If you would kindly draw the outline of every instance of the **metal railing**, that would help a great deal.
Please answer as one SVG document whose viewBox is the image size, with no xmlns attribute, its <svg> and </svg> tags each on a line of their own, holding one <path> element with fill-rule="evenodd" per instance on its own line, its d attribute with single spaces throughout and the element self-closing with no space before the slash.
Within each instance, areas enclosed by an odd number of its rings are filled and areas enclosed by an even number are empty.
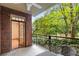
<svg viewBox="0 0 79 59">
<path fill-rule="evenodd" d="M 44 35 L 36 34 L 32 36 L 33 42 L 33 43 L 38 44 L 50 50 L 50 51 L 54 51 L 53 52 L 62 54 L 63 48 L 64 46 L 68 47 L 72 47 L 75 48 L 76 52 L 76 55 L 79 55 L 79 38 L 74 38 L 68 37 L 54 36 Z"/>
</svg>

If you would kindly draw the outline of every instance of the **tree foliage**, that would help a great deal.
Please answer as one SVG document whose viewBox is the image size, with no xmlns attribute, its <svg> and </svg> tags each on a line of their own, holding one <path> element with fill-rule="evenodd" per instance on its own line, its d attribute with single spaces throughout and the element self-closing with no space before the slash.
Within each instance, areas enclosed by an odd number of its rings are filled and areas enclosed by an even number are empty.
<svg viewBox="0 0 79 59">
<path fill-rule="evenodd" d="M 56 9 L 51 11 L 49 14 L 47 14 L 44 16 L 35 20 L 33 24 L 34 30 L 33 29 L 33 34 L 39 34 L 52 35 L 59 35 L 64 34 L 62 35 L 68 36 L 70 33 L 71 37 L 75 37 L 75 35 L 77 35 L 79 31 L 79 20 L 78 22 L 79 18 L 79 5 L 77 4 L 67 3 L 63 3 L 65 4 L 61 4 L 59 7 L 59 8 Z"/>
</svg>

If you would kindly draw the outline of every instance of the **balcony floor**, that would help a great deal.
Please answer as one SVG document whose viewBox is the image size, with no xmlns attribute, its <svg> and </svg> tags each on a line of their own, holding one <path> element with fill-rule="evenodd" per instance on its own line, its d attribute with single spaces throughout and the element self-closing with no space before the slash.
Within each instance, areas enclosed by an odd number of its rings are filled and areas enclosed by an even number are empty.
<svg viewBox="0 0 79 59">
<path fill-rule="evenodd" d="M 44 48 L 38 45 L 34 44 L 32 46 L 24 48 L 20 48 L 16 49 L 4 54 L 1 55 L 4 56 L 59 56 L 61 54 L 56 54 L 52 52 L 51 52 Z"/>
</svg>

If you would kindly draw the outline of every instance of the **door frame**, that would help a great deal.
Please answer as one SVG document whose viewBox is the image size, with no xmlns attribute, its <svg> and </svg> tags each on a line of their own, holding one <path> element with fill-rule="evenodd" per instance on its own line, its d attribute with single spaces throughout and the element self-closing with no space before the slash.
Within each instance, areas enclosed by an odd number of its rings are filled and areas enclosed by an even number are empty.
<svg viewBox="0 0 79 59">
<path fill-rule="evenodd" d="M 24 21 L 12 20 L 11 18 L 11 37 L 12 37 L 12 22 L 18 22 L 19 26 L 19 38 L 18 43 L 19 41 L 18 46 L 18 47 L 11 50 L 13 50 L 19 48 L 27 47 L 26 46 L 26 36 L 25 38 L 26 34 L 26 22 Z M 24 40 L 25 42 L 23 47 L 20 47 L 20 23 L 23 23 L 24 25 L 24 33 L 25 31 L 24 36 Z M 12 42 L 12 38 L 11 38 L 11 42 Z M 12 45 L 12 44 L 11 43 L 11 45 Z M 12 47 L 11 46 L 11 48 L 12 48 Z"/>
</svg>

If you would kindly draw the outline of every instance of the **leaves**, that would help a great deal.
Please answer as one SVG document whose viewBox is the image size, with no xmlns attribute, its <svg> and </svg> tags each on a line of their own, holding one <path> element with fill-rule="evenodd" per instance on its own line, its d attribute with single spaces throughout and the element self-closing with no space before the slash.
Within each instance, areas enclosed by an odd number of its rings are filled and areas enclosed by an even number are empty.
<svg viewBox="0 0 79 59">
<path fill-rule="evenodd" d="M 79 21 L 75 21 L 77 18 L 78 20 L 79 14 L 79 13 L 76 12 L 79 12 L 79 5 L 78 4 L 74 4 L 74 5 L 73 7 L 71 3 L 64 3 L 62 4 L 61 5 L 58 9 L 57 7 L 57 10 L 53 10 L 48 14 L 42 17 L 37 19 L 33 24 L 34 28 L 33 34 L 43 34 L 48 35 L 49 34 L 53 35 L 62 34 L 67 34 L 65 33 L 70 34 L 71 31 L 71 27 L 76 25 L 72 25 L 72 22 L 70 21 L 77 22 L 76 26 L 76 30 L 78 33 L 79 29 L 79 26 L 78 28 L 79 22 Z M 77 13 L 77 14 L 76 15 L 76 13 Z"/>
</svg>

